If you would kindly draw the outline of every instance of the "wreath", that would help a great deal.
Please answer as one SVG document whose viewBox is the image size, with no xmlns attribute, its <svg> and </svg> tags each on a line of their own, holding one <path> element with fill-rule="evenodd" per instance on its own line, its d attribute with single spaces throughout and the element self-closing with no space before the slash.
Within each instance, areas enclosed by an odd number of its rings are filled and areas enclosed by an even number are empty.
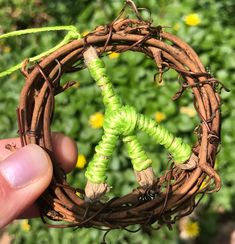
<svg viewBox="0 0 235 244">
<path fill-rule="evenodd" d="M 47 151 L 53 163 L 53 178 L 50 185 L 38 200 L 42 218 L 46 224 L 46 217 L 57 222 L 47 225 L 57 227 L 91 227 L 100 228 L 105 226 L 110 229 L 121 228 L 137 224 L 141 227 L 152 224 L 157 222 L 159 229 L 164 223 L 171 227 L 180 217 L 190 214 L 195 208 L 204 194 L 210 192 L 218 191 L 221 186 L 221 179 L 214 169 L 215 159 L 220 141 L 220 125 L 221 121 L 220 108 L 221 103 L 219 94 L 221 86 L 220 82 L 207 72 L 194 50 L 182 40 L 168 32 L 162 26 L 154 26 L 151 21 L 143 20 L 132 1 L 126 1 L 126 5 L 131 5 L 137 15 L 136 19 L 118 17 L 110 24 L 98 27 L 83 37 L 78 39 L 78 35 L 72 35 L 74 40 L 68 39 L 70 43 L 55 48 L 51 54 L 44 57 L 38 62 L 27 68 L 27 60 L 23 65 L 22 71 L 25 76 L 26 81 L 21 92 L 17 113 L 21 142 L 22 146 L 32 143 L 37 144 Z M 115 90 L 105 68 L 102 57 L 109 52 L 123 53 L 127 51 L 139 52 L 143 53 L 155 63 L 157 68 L 157 79 L 161 81 L 164 74 L 167 70 L 172 69 L 176 71 L 183 81 L 173 99 L 179 99 L 185 90 L 191 89 L 194 97 L 194 103 L 200 122 L 196 129 L 197 141 L 192 147 L 187 144 L 150 118 L 142 114 L 136 112 L 135 108 L 128 105 L 123 105 L 120 98 L 115 94 Z M 64 73 L 73 72 L 78 72 L 84 68 L 88 69 L 93 79 L 101 90 L 105 111 L 104 133 L 102 139 L 96 147 L 94 156 L 86 171 L 87 183 L 85 189 L 73 188 L 67 183 L 65 174 L 58 164 L 52 147 L 51 126 L 55 104 L 55 96 L 63 92 L 75 83 L 71 82 L 61 85 L 60 80 Z M 105 194 L 109 188 L 106 182 L 106 171 L 116 143 L 120 139 L 126 144 L 139 186 L 127 195 L 104 201 L 101 196 Z M 152 162 L 146 154 L 136 136 L 136 131 L 142 131 L 149 135 L 155 142 L 163 145 L 170 154 L 172 163 L 170 168 L 165 171 L 163 175 L 155 177 Z"/>
</svg>

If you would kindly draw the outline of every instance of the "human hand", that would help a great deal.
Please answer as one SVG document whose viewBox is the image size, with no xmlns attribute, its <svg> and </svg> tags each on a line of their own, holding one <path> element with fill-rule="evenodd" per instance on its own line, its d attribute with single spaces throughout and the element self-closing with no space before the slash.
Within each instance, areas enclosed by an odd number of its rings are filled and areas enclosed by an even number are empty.
<svg viewBox="0 0 235 244">
<path fill-rule="evenodd" d="M 37 206 L 34 202 L 44 191 L 48 186 L 52 177 L 52 164 L 49 156 L 42 148 L 34 144 L 30 144 L 22 148 L 21 149 L 20 138 L 8 139 L 0 140 L 0 229 L 16 218 L 29 218 L 39 216 L 39 211 Z M 53 133 L 52 135 L 53 145 L 57 159 L 57 160 L 66 173 L 71 171 L 75 167 L 77 156 L 77 150 L 76 143 L 68 137 L 60 133 Z M 15 145 L 17 149 L 13 151 L 5 148 L 6 144 Z"/>
</svg>

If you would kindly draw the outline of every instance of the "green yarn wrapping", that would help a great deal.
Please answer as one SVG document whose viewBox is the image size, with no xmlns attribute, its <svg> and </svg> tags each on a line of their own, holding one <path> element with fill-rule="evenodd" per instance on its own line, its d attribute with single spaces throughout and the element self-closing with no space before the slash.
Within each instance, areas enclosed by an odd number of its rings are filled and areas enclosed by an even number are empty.
<svg viewBox="0 0 235 244">
<path fill-rule="evenodd" d="M 68 31 L 67 35 L 64 38 L 61 42 L 52 48 L 40 54 L 33 57 L 28 58 L 29 63 L 30 62 L 34 62 L 50 54 L 66 44 L 75 39 L 79 39 L 81 36 L 75 26 L 54 26 L 50 27 L 34 28 L 29 29 L 21 30 L 14 31 L 0 35 L 0 40 L 12 37 L 15 37 L 28 34 L 33 34 L 42 32 L 55 31 Z M 24 62 L 22 62 L 2 72 L 0 72 L 0 78 L 11 74 L 17 70 L 19 70 L 22 66 Z"/>
<path fill-rule="evenodd" d="M 182 138 L 176 137 L 165 128 L 162 125 L 158 124 L 153 120 L 141 114 L 139 114 L 138 124 L 137 128 L 147 133 L 148 135 L 156 140 L 156 142 L 162 145 L 170 152 L 174 159 L 175 163 L 179 163 L 177 164 L 183 163 L 188 160 L 192 153 L 191 148 L 189 145 L 183 142 Z"/>
<path fill-rule="evenodd" d="M 91 75 L 96 82 L 96 84 L 100 87 L 102 94 L 104 105 L 105 106 L 107 110 L 112 110 L 114 111 L 122 107 L 120 98 L 116 95 L 114 91 L 111 83 L 107 75 L 104 62 L 100 59 L 94 59 L 96 60 L 92 60 L 87 66 Z"/>
<path fill-rule="evenodd" d="M 154 120 L 136 112 L 135 108 L 127 105 L 125 106 L 121 105 L 121 100 L 115 93 L 106 72 L 104 63 L 101 59 L 96 58 L 86 64 L 91 75 L 101 89 L 103 100 L 106 110 L 104 123 L 103 127 L 104 133 L 101 140 L 95 149 L 95 154 L 86 171 L 85 175 L 90 182 L 95 183 L 103 183 L 107 180 L 106 173 L 109 162 L 116 145 L 119 138 L 121 138 L 126 145 L 133 167 L 137 171 L 141 171 L 148 168 L 152 165 L 152 160 L 149 158 L 139 142 L 135 134 L 138 131 L 144 131 L 158 143 L 164 146 L 172 155 L 176 163 L 183 163 L 189 159 L 191 154 L 191 147 L 187 144 L 185 144 L 181 138 L 177 138 L 175 137 L 161 125 L 157 124 Z"/>
<path fill-rule="evenodd" d="M 143 150 L 141 145 L 137 139 L 136 136 L 131 135 L 126 137 L 122 140 L 126 143 L 127 147 L 128 153 L 130 156 L 133 166 L 133 168 L 137 171 L 141 171 L 151 166 L 152 165 L 152 161 Z"/>
</svg>

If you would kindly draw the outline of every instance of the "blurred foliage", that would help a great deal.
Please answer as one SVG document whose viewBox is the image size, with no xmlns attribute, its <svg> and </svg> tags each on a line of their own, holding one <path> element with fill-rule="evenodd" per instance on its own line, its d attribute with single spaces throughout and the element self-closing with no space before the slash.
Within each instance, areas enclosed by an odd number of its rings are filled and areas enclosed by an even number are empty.
<svg viewBox="0 0 235 244">
<path fill-rule="evenodd" d="M 135 0 L 137 6 L 151 9 L 154 24 L 171 27 L 164 29 L 177 35 L 190 44 L 196 51 L 209 71 L 231 89 L 230 93 L 222 92 L 223 101 L 222 110 L 223 119 L 222 128 L 222 148 L 217 160 L 216 166 L 222 178 L 223 186 L 218 193 L 205 196 L 200 205 L 196 214 L 200 225 L 200 235 L 197 240 L 203 243 L 208 243 L 215 234 L 224 215 L 234 216 L 235 208 L 235 176 L 235 152 L 234 148 L 235 138 L 235 131 L 232 124 L 235 119 L 235 102 L 234 98 L 235 66 L 234 58 L 235 42 L 234 26 L 235 22 L 235 2 L 231 0 L 218 1 L 214 0 Z M 176 73 L 172 71 L 165 73 L 163 85 L 156 85 L 153 79 L 156 69 L 153 63 L 141 54 L 128 52 L 116 57 L 104 57 L 111 78 L 118 93 L 123 99 L 123 103 L 135 106 L 137 110 L 154 118 L 158 112 L 164 117 L 163 124 L 172 132 L 183 137 L 185 141 L 194 144 L 195 138 L 192 132 L 199 121 L 193 110 L 192 94 L 188 90 L 177 103 L 170 100 L 179 87 Z M 20 0 L 0 0 L 0 34 L 15 30 L 36 27 L 58 25 L 76 25 L 81 33 L 90 31 L 98 25 L 109 23 L 118 15 L 123 2 L 119 0 L 72 1 Z M 77 73 L 63 76 L 63 81 L 76 80 L 80 84 L 57 97 L 53 130 L 61 131 L 75 139 L 78 145 L 79 152 L 89 161 L 94 153 L 94 147 L 102 136 L 102 129 L 92 128 L 88 122 L 91 115 L 97 112 L 103 113 L 104 109 L 99 91 L 86 70 Z M 14 243 L 100 243 L 104 233 L 98 230 L 90 229 L 75 230 L 69 229 L 49 229 L 39 220 L 29 220 L 30 228 L 25 229 L 19 224 L 13 224 L 9 229 L 14 237 Z M 28 57 L 33 56 L 54 46 L 62 39 L 65 33 L 45 33 L 8 39 L 0 42 L 0 65 L 2 71 L 8 68 Z M 2 138 L 17 136 L 16 108 L 24 80 L 20 72 L 16 72 L 10 76 L 0 79 L 0 133 Z M 109 196 L 126 194 L 136 185 L 134 177 L 125 149 L 120 142 L 115 152 L 110 167 L 108 183 L 114 187 Z M 178 226 L 176 224 L 171 232 L 164 226 L 159 232 L 146 229 L 134 234 L 119 230 L 113 231 L 107 235 L 107 243 L 147 243 L 180 243 Z M 161 147 L 153 145 L 150 139 L 143 134 L 139 134 L 140 139 L 154 161 L 154 167 L 156 174 L 160 174 L 167 166 L 167 153 Z M 85 183 L 84 172 L 77 169 L 68 176 L 71 185 L 83 187 Z M 185 23 L 185 17 L 195 12 L 200 19 L 200 24 L 191 27 Z M 148 12 L 142 11 L 143 16 L 148 18 Z"/>
</svg>

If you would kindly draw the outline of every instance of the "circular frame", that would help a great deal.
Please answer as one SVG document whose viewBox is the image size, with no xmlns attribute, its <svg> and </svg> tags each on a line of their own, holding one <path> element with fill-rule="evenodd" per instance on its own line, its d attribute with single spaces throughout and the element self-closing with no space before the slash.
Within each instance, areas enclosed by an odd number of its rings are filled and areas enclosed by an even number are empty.
<svg viewBox="0 0 235 244">
<path fill-rule="evenodd" d="M 179 218 L 192 212 L 200 199 L 196 195 L 219 190 L 221 185 L 220 178 L 213 168 L 220 139 L 220 99 L 217 89 L 220 83 L 207 72 L 193 49 L 179 38 L 164 31 L 161 26 L 154 27 L 148 22 L 132 19 L 118 19 L 110 25 L 100 26 L 81 39 L 75 40 L 64 46 L 34 65 L 28 71 L 25 67 L 23 71 L 26 76 L 26 81 L 21 93 L 18 110 L 19 133 L 21 140 L 22 146 L 32 143 L 39 145 L 47 151 L 53 163 L 53 178 L 51 184 L 38 201 L 43 220 L 45 216 L 52 220 L 69 222 L 65 224 L 58 224 L 54 227 L 96 227 L 105 226 L 109 228 L 124 228 L 130 225 L 138 224 L 142 226 L 151 225 L 157 221 L 160 227 L 163 223 L 171 225 Z M 197 128 L 197 143 L 193 146 L 192 150 L 198 157 L 197 167 L 192 170 L 182 169 L 173 164 L 149 189 L 145 190 L 138 188 L 124 196 L 115 198 L 105 202 L 99 201 L 86 203 L 83 189 L 74 189 L 68 185 L 63 171 L 57 164 L 53 150 L 50 129 L 54 108 L 54 97 L 74 84 L 70 83 L 60 86 L 60 79 L 65 72 L 75 72 L 85 68 L 83 60 L 83 53 L 90 46 L 95 47 L 100 57 L 108 51 L 121 53 L 130 50 L 136 52 L 142 52 L 156 63 L 160 77 L 162 76 L 165 68 L 177 71 L 184 81 L 174 98 L 178 99 L 187 88 L 191 89 L 194 96 L 194 104 L 201 122 Z"/>
</svg>

